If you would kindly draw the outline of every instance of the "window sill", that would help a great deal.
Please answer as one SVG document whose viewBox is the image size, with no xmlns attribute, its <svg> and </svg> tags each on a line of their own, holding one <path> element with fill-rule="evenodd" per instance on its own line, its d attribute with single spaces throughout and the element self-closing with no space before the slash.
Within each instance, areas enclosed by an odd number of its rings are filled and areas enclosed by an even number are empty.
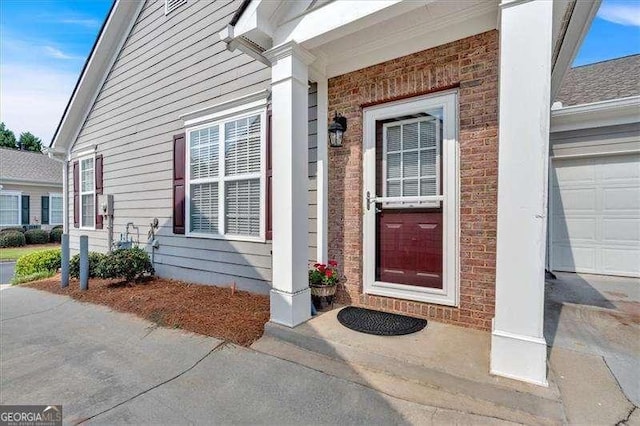
<svg viewBox="0 0 640 426">
<path fill-rule="evenodd" d="M 244 236 L 222 235 L 205 234 L 199 233 L 185 233 L 185 237 L 190 238 L 205 239 L 209 239 L 227 241 L 255 242 L 256 243 L 266 243 L 267 241 L 264 237 Z"/>
</svg>

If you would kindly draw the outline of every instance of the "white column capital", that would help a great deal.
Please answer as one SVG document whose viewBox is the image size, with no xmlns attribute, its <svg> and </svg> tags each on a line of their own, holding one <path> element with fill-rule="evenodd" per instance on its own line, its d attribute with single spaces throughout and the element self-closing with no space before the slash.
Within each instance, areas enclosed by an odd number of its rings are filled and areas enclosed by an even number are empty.
<svg viewBox="0 0 640 426">
<path fill-rule="evenodd" d="M 274 64 L 278 61 L 288 57 L 295 57 L 301 61 L 306 65 L 309 65 L 315 61 L 315 56 L 294 41 L 289 41 L 272 48 L 264 52 L 263 55 Z"/>
</svg>

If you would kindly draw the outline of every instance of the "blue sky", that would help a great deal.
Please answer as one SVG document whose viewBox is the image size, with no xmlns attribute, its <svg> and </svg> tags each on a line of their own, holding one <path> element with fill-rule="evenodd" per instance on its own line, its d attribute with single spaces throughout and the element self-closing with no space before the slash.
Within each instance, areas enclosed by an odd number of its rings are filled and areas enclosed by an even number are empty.
<svg viewBox="0 0 640 426">
<path fill-rule="evenodd" d="M 42 138 L 47 145 L 50 141 L 84 63 L 102 23 L 111 6 L 111 0 L 0 0 L 0 119 L 17 134 L 27 130 Z M 633 54 L 640 52 L 640 0 L 604 0 L 574 64 L 581 65 Z"/>
</svg>

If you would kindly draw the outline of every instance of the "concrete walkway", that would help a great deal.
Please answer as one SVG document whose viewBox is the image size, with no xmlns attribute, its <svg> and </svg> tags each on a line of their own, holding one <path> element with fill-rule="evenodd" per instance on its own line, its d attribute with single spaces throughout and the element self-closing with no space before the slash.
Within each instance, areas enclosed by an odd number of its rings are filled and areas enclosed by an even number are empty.
<svg viewBox="0 0 640 426">
<path fill-rule="evenodd" d="M 412 402 L 380 393 L 368 387 L 287 361 L 200 335 L 156 327 L 151 323 L 127 314 L 113 312 L 105 307 L 81 303 L 68 298 L 25 288 L 13 287 L 0 291 L 0 404 L 62 404 L 65 423 L 88 422 L 102 424 L 231 424 L 490 424 L 505 424 L 501 420 L 464 413 L 466 407 L 450 410 Z"/>
<path fill-rule="evenodd" d="M 10 283 L 13 277 L 16 263 L 15 261 L 0 261 L 0 284 L 6 284 Z"/>
</svg>

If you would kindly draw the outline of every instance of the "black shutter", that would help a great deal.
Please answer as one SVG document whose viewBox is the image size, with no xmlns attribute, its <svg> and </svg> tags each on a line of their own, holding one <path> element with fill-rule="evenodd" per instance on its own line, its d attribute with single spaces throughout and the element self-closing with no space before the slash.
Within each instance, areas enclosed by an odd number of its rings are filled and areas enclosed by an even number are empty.
<svg viewBox="0 0 640 426">
<path fill-rule="evenodd" d="M 49 224 L 49 196 L 42 196 L 41 199 L 41 224 Z"/>
<path fill-rule="evenodd" d="M 79 188 L 79 162 L 75 161 L 73 164 L 73 183 L 74 205 L 73 203 L 74 208 L 73 212 L 74 216 L 74 227 L 78 229 L 80 222 Z"/>
<path fill-rule="evenodd" d="M 271 156 L 272 148 L 272 112 L 270 108 L 267 113 L 266 144 L 266 204 L 266 240 L 272 240 L 272 190 L 273 192 L 272 183 L 272 154 Z"/>
<path fill-rule="evenodd" d="M 22 222 L 21 220 L 22 225 L 29 225 L 30 221 L 30 197 L 27 195 L 22 195 Z"/>
<path fill-rule="evenodd" d="M 173 161 L 173 230 L 174 234 L 185 234 L 185 148 L 185 133 L 173 136 L 173 142 L 174 154 Z"/>
<path fill-rule="evenodd" d="M 96 210 L 95 225 L 96 229 L 103 229 L 103 217 L 100 213 L 100 207 L 98 201 L 98 196 L 103 193 L 103 155 L 97 155 L 95 159 L 95 206 Z"/>
</svg>

